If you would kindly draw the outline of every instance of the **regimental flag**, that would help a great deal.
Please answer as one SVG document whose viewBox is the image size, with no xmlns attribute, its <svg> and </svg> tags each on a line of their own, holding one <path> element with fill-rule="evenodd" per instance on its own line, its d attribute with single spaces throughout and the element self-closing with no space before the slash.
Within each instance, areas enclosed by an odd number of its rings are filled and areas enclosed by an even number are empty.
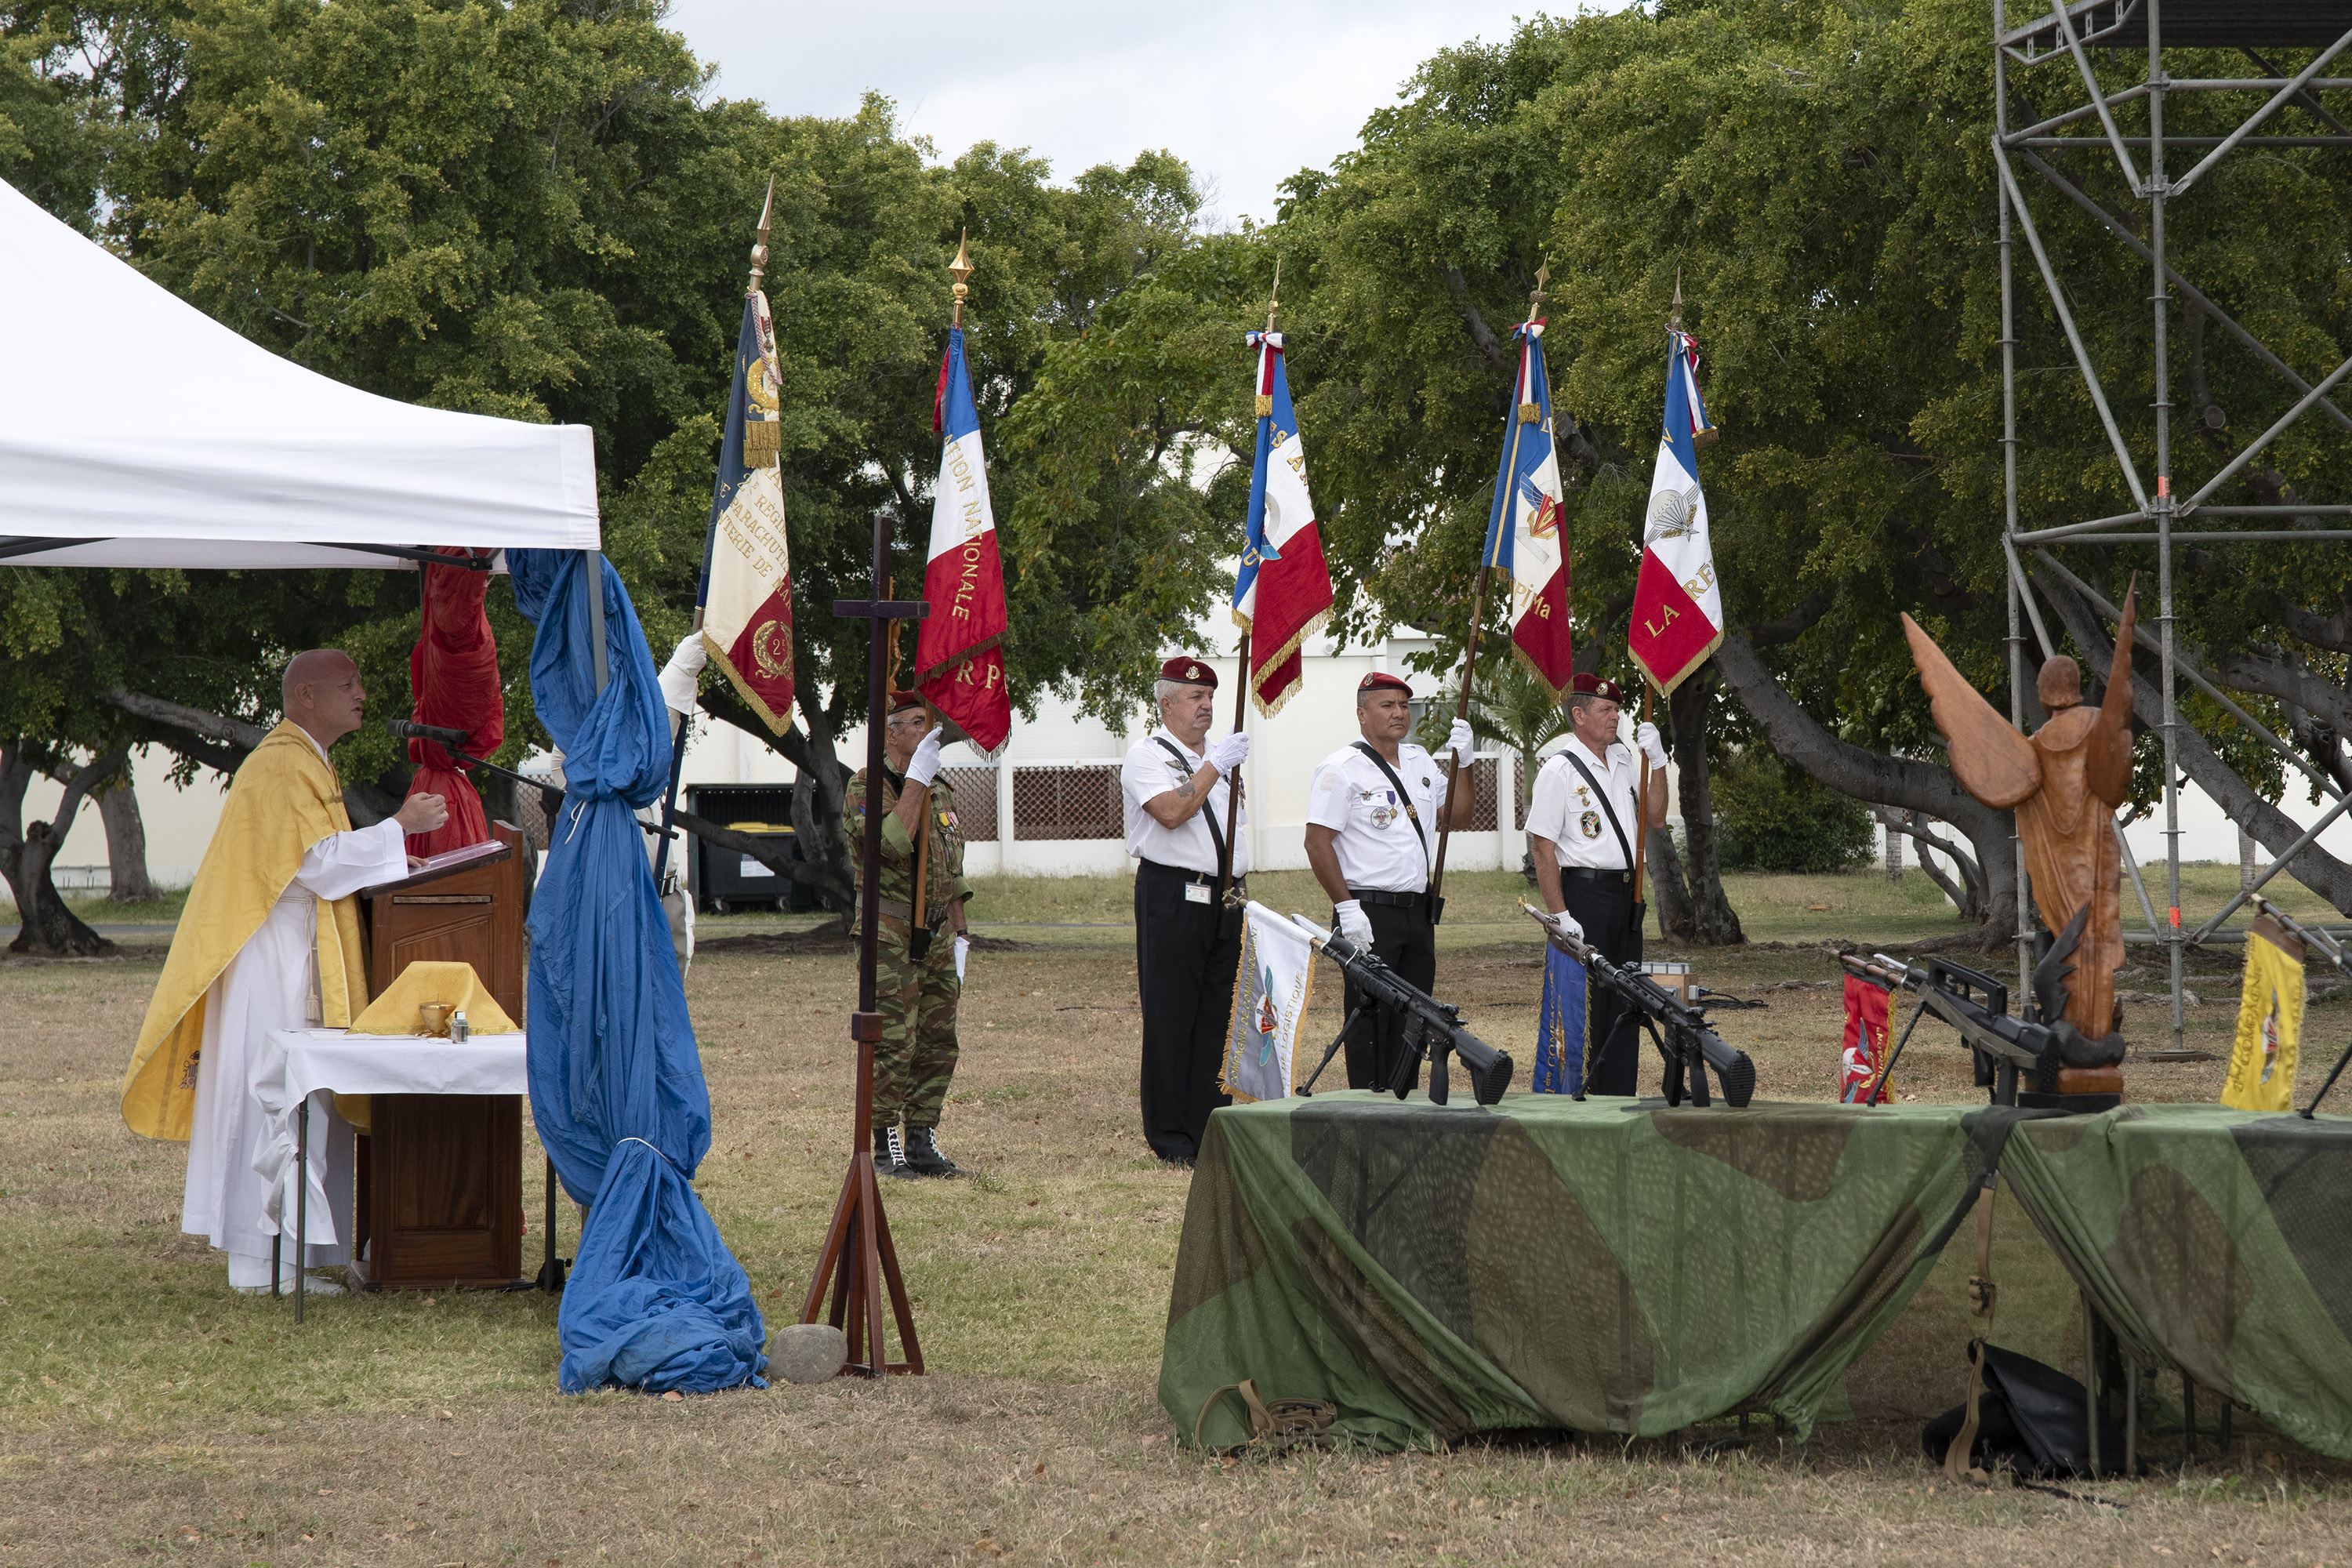
<svg viewBox="0 0 2352 1568">
<path fill-rule="evenodd" d="M 1334 596 L 1305 473 L 1305 459 L 1285 374 L 1281 333 L 1252 331 L 1246 341 L 1260 354 L 1256 385 L 1256 444 L 1244 543 L 1233 601 L 1234 620 L 1249 632 L 1251 694 L 1262 714 L 1275 714 L 1303 682 L 1302 642 L 1328 618 Z"/>
<path fill-rule="evenodd" d="M 1536 320 L 1515 330 L 1522 347 L 1513 416 L 1504 442 L 1485 547 L 1484 563 L 1510 580 L 1510 619 L 1513 647 L 1559 700 L 1572 679 L 1573 649 L 1569 610 L 1570 566 L 1564 533 L 1563 489 L 1557 457 L 1547 372 L 1539 343 L 1544 323 Z"/>
<path fill-rule="evenodd" d="M 1841 1058 L 1840 1099 L 1842 1103 L 1860 1103 L 1877 1079 L 1887 1058 L 1889 1013 L 1888 989 L 1849 973 L 1844 980 L 1845 1022 Z M 1889 1102 L 1892 1092 L 1882 1086 L 1878 1094 L 1878 1103 Z"/>
<path fill-rule="evenodd" d="M 780 370 L 770 310 L 763 292 L 755 287 L 747 293 L 739 336 L 736 368 L 724 426 L 701 584 L 702 636 L 711 660 L 775 734 L 790 728 L 795 685 L 789 557 L 780 468 Z"/>
<path fill-rule="evenodd" d="M 962 330 L 950 328 L 935 404 L 935 430 L 943 437 L 924 588 L 932 614 L 919 624 L 917 652 L 918 689 L 932 705 L 963 730 L 983 752 L 996 752 L 1010 734 L 1010 708 L 1001 644 L 1007 623 L 1005 595 L 975 406 L 966 364 Z"/>
<path fill-rule="evenodd" d="M 2292 1110 L 2300 1030 L 2305 1003 L 2305 978 L 2301 943 L 2265 916 L 2248 933 L 2241 1010 L 2231 1063 L 2220 1103 L 2235 1109 L 2257 1111 Z"/>
<path fill-rule="evenodd" d="M 1629 634 L 1629 651 L 1662 696 L 1669 694 L 1712 654 L 1723 638 L 1723 610 L 1712 556 L 1706 504 L 1698 475 L 1696 450 L 1714 437 L 1696 384 L 1697 345 L 1686 333 L 1672 329 L 1663 434 L 1644 526 L 1643 551 Z"/>
<path fill-rule="evenodd" d="M 1538 1027 L 1538 1053 L 1531 1088 L 1533 1093 L 1582 1093 L 1587 1040 L 1588 974 L 1583 963 L 1547 942 L 1544 984 Z"/>
<path fill-rule="evenodd" d="M 1297 1038 L 1311 996 L 1313 946 L 1306 932 L 1263 904 L 1251 900 L 1245 907 L 1243 937 L 1220 1083 L 1221 1089 L 1240 1101 L 1275 1100 L 1290 1096 Z"/>
</svg>

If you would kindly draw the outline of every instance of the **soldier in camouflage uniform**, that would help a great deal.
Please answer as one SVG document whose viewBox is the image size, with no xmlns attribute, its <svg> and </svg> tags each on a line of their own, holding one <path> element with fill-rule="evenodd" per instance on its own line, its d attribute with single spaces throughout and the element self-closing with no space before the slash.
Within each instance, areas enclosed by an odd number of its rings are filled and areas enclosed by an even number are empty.
<svg viewBox="0 0 2352 1568">
<path fill-rule="evenodd" d="M 954 1177 L 961 1170 L 938 1148 L 936 1130 L 958 1058 L 956 1012 L 968 942 L 964 905 L 971 893 L 963 878 L 964 846 L 951 788 L 939 778 L 941 735 L 919 693 L 893 691 L 885 725 L 885 777 L 879 805 L 887 814 L 881 841 L 877 994 L 885 1031 L 875 1051 L 872 1136 L 877 1172 L 900 1177 Z M 911 956 L 916 828 L 927 829 L 925 921 L 933 938 L 924 957 Z M 863 842 L 869 783 L 863 770 L 850 781 L 843 817 L 852 844 Z"/>
</svg>

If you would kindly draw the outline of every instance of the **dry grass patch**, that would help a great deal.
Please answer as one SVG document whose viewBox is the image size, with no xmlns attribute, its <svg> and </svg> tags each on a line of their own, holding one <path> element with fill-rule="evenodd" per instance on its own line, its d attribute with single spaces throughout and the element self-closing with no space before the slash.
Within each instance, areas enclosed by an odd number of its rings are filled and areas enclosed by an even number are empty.
<svg viewBox="0 0 2352 1568">
<path fill-rule="evenodd" d="M 184 1155 L 127 1133 L 114 1110 L 121 1069 L 157 968 L 152 956 L 109 964 L 0 964 L 0 1564 L 176 1561 L 204 1563 L 1235 1563 L 1536 1561 L 2053 1563 L 2339 1561 L 2352 1546 L 2345 1473 L 2243 1421 L 2227 1461 L 2095 1489 L 2124 1510 L 2015 1491 L 1952 1494 L 1916 1457 L 1918 1419 L 1958 1397 L 1966 1327 L 1958 1250 L 1849 1380 L 1843 1408 L 1867 1418 L 1823 1426 L 1803 1465 L 1759 1427 L 1753 1447 L 1701 1457 L 1676 1442 L 1471 1446 L 1444 1457 L 1308 1452 L 1232 1465 L 1176 1449 L 1152 1389 L 1187 1180 L 1151 1161 L 1135 1125 L 1139 1022 L 1129 935 L 1113 928 L 1068 945 L 984 952 L 974 959 L 961 1068 L 941 1138 L 975 1180 L 886 1188 L 932 1377 L 659 1402 L 624 1394 L 557 1396 L 553 1302 L 531 1293 L 316 1299 L 299 1331 L 286 1304 L 229 1295 L 219 1258 L 176 1229 Z M 689 980 L 718 1132 L 697 1184 L 774 1324 L 794 1312 L 845 1161 L 852 962 L 842 950 L 708 954 Z M 1724 1034 L 1756 1056 L 1765 1095 L 1822 1099 L 1833 1087 L 1841 1001 L 1826 952 L 1795 948 L 1701 957 L 1705 981 L 1769 1005 L 1722 1016 Z M 1541 974 L 1530 945 L 1465 924 L 1441 957 L 1441 991 L 1467 1004 L 1475 1029 L 1530 1061 Z M 2063 1364 L 2080 1356 L 2073 1290 L 2011 1208 L 1997 1252 L 2003 1342 Z M 1914 1042 L 1901 1082 L 1924 1099 L 1972 1100 L 1965 1054 L 1930 1021 Z M 2204 1098 L 2213 1071 L 2138 1068 L 2134 1087 L 2148 1098 Z M 538 1256 L 537 1149 L 527 1148 L 527 1261 Z M 1337 1027 L 1338 986 L 1322 986 L 1315 1029 Z M 2314 1009 L 2313 1052 L 2341 1016 L 2333 1002 Z M 2199 1028 L 2226 1032 L 2226 1006 L 2191 1015 Z"/>
</svg>

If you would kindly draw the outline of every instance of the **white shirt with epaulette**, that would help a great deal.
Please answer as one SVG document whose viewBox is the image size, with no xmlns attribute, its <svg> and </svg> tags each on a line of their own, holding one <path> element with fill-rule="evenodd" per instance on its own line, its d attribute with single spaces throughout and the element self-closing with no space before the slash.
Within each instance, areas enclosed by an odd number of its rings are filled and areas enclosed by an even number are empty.
<svg viewBox="0 0 2352 1568">
<path fill-rule="evenodd" d="M 1221 773 L 1210 788 L 1207 804 L 1174 829 L 1163 826 L 1144 808 L 1145 802 L 1184 784 L 1206 763 L 1204 754 L 1183 743 L 1163 726 L 1129 748 L 1120 772 L 1128 853 L 1154 862 L 1214 876 L 1219 868 L 1215 843 L 1209 826 L 1213 815 L 1218 833 L 1224 832 L 1229 790 L 1228 782 Z M 1237 813 L 1234 833 L 1232 873 L 1239 877 L 1249 870 L 1246 804 Z M 1183 760 L 1171 756 L 1163 740 L 1176 746 Z"/>
<path fill-rule="evenodd" d="M 1344 883 L 1350 889 L 1412 893 L 1426 889 L 1445 784 L 1445 765 L 1418 744 L 1401 742 L 1393 769 L 1405 790 L 1403 799 L 1373 760 L 1351 744 L 1335 752 L 1320 763 L 1311 779 L 1307 822 L 1334 830 L 1334 846 Z"/>
<path fill-rule="evenodd" d="M 1527 829 L 1531 834 L 1552 841 L 1560 867 L 1608 870 L 1630 870 L 1623 847 L 1638 846 L 1641 827 L 1635 802 L 1639 769 L 1634 752 L 1622 742 L 1612 742 L 1599 758 L 1579 739 L 1570 736 L 1567 749 L 1549 759 L 1538 773 L 1532 793 Z M 1594 790 L 1569 762 L 1566 750 L 1572 750 L 1604 792 L 1625 836 L 1622 847 Z"/>
</svg>

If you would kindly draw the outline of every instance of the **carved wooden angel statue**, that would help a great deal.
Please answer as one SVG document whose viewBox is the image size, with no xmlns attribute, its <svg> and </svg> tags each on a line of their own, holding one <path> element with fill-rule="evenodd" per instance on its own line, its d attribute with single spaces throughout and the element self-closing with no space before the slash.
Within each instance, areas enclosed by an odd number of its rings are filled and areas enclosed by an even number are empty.
<svg viewBox="0 0 2352 1568">
<path fill-rule="evenodd" d="M 2064 1063 L 2061 1089 L 2070 1092 L 2119 1092 L 2122 1041 L 2113 979 L 2124 958 L 2120 901 L 2120 851 L 2112 816 L 2128 791 L 2132 753 L 2130 680 L 2136 589 L 2124 598 L 2118 638 L 2103 703 L 2096 710 L 2082 706 L 2080 668 L 2074 658 L 2055 656 L 2041 667 L 2036 693 L 2051 717 L 2030 737 L 2021 734 L 1961 676 L 1938 647 L 1906 614 L 1902 621 L 1956 779 L 1975 799 L 1994 809 L 2014 808 L 2035 906 L 2055 942 L 2035 969 L 2034 990 L 2043 1021 L 2057 1025 Z"/>
</svg>

